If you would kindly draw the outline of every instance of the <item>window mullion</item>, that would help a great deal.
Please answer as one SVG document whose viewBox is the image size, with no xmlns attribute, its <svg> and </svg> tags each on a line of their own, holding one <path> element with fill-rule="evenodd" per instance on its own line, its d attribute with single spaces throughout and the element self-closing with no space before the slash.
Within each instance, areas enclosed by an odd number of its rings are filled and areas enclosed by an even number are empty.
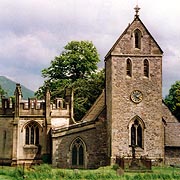
<svg viewBox="0 0 180 180">
<path fill-rule="evenodd" d="M 36 128 L 34 128 L 34 144 L 36 144 Z"/>
<path fill-rule="evenodd" d="M 77 164 L 79 167 L 79 147 L 78 145 L 77 152 Z"/>
<path fill-rule="evenodd" d="M 137 126 L 135 126 L 135 143 L 136 147 L 138 144 L 138 140 L 137 133 L 138 135 L 137 130 Z"/>
<path fill-rule="evenodd" d="M 29 144 L 31 144 L 31 127 L 29 127 Z"/>
</svg>

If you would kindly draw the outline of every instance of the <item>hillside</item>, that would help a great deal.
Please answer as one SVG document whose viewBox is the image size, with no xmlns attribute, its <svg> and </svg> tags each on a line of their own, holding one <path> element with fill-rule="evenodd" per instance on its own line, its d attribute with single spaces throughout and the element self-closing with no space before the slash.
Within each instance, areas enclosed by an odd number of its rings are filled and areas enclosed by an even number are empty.
<svg viewBox="0 0 180 180">
<path fill-rule="evenodd" d="M 14 94 L 14 93 L 16 86 L 16 82 L 13 81 L 3 76 L 0 76 L 0 84 L 3 90 L 4 89 L 7 93 L 8 98 L 9 96 L 13 96 Z M 21 86 L 22 93 L 23 95 L 23 99 L 28 99 L 28 97 L 34 97 L 34 92 L 31 90 L 22 85 Z"/>
</svg>

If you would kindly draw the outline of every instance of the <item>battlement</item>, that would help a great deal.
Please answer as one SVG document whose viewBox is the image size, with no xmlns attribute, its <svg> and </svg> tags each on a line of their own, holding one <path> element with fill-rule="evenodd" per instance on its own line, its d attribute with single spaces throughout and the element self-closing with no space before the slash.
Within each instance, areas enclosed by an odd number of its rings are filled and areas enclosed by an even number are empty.
<svg viewBox="0 0 180 180">
<path fill-rule="evenodd" d="M 19 113 L 20 116 L 25 115 L 39 115 L 43 116 L 45 113 L 45 109 L 46 109 L 45 105 L 45 101 L 43 100 L 38 100 L 35 98 L 30 98 L 27 100 L 21 100 L 19 104 L 19 111 L 20 115 Z"/>
<path fill-rule="evenodd" d="M 56 98 L 53 104 L 51 104 L 51 116 L 61 116 L 65 117 L 69 116 L 70 112 L 70 106 L 69 102 L 67 102 L 62 98 Z"/>
<path fill-rule="evenodd" d="M 20 84 L 17 84 L 15 92 L 15 97 L 11 98 L 8 98 L 2 97 L 0 101 L 0 115 L 7 116 L 17 116 L 15 117 L 24 116 L 40 116 L 44 117 L 48 116 L 55 117 L 70 117 L 71 115 L 71 107 L 72 109 L 71 103 L 71 99 L 68 97 L 71 95 L 66 96 L 65 99 L 61 98 L 56 98 L 53 103 L 50 100 L 50 93 L 46 91 L 46 98 L 42 100 L 38 100 L 37 98 L 28 98 L 28 100 L 26 100 L 22 99 L 22 95 L 21 88 Z"/>
<path fill-rule="evenodd" d="M 14 109 L 14 105 L 13 98 L 7 98 L 1 97 L 0 102 L 0 115 L 13 115 Z"/>
</svg>

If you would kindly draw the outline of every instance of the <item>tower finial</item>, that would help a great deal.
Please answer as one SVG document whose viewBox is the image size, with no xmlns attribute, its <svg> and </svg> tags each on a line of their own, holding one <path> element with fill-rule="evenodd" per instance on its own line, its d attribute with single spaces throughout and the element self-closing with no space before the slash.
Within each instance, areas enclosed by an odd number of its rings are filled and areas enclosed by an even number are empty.
<svg viewBox="0 0 180 180">
<path fill-rule="evenodd" d="M 140 16 L 138 14 L 140 9 L 138 5 L 138 3 L 135 8 L 134 8 L 136 13 L 135 16 L 135 17 Z"/>
</svg>

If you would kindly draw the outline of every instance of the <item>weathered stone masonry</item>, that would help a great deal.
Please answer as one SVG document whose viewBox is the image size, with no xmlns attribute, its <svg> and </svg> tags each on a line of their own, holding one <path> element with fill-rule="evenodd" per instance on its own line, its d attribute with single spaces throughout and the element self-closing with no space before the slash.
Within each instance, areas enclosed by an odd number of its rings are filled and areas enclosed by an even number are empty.
<svg viewBox="0 0 180 180">
<path fill-rule="evenodd" d="M 54 102 L 51 102 L 50 92 L 47 89 L 44 100 L 38 100 L 35 98 L 23 99 L 20 85 L 18 83 L 15 90 L 15 102 L 11 99 L 2 98 L 0 109 L 0 164 L 16 165 L 25 163 L 26 165 L 37 164 L 44 162 L 52 163 L 53 167 L 66 168 L 97 168 L 101 166 L 111 165 L 115 163 L 117 157 L 128 159 L 132 157 L 132 146 L 136 151 L 136 158 L 144 157 L 150 160 L 155 164 L 180 164 L 180 124 L 177 119 L 173 116 L 162 100 L 162 60 L 163 52 L 153 37 L 140 19 L 138 13 L 139 8 L 136 7 L 136 14 L 132 22 L 117 40 L 105 57 L 105 63 L 106 85 L 105 89 L 87 113 L 80 121 L 76 122 L 73 117 L 73 93 L 71 89 L 66 89 L 66 94 L 64 99 L 57 97 Z"/>
</svg>

